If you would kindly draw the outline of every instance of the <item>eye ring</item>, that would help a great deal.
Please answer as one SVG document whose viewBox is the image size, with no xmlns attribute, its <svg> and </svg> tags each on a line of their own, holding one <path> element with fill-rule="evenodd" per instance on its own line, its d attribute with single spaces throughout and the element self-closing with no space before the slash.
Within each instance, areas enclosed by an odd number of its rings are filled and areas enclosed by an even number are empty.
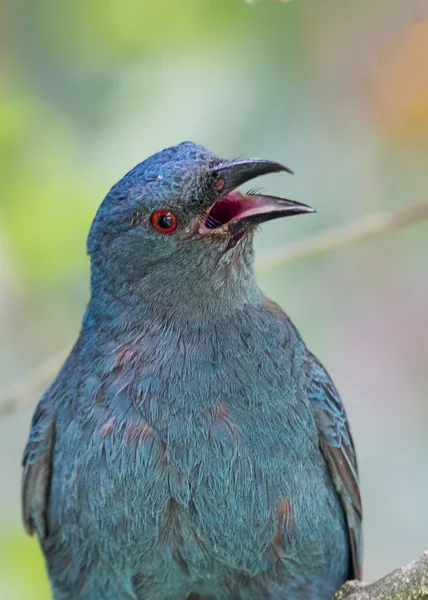
<svg viewBox="0 0 428 600">
<path fill-rule="evenodd" d="M 162 233 L 170 233 L 174 231 L 177 227 L 178 223 L 177 218 L 173 212 L 166 210 L 159 210 L 152 214 L 151 219 L 152 226 L 158 231 Z"/>
</svg>

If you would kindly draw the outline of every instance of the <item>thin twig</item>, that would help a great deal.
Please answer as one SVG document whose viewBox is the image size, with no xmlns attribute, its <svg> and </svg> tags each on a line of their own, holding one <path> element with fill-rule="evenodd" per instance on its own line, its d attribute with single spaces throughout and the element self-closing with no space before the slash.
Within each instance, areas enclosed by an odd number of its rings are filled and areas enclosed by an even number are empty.
<svg viewBox="0 0 428 600">
<path fill-rule="evenodd" d="M 10 414 L 27 406 L 32 399 L 35 393 L 41 390 L 49 385 L 62 365 L 66 353 L 60 353 L 52 357 L 45 362 L 30 371 L 13 385 L 4 395 L 0 403 L 0 417 Z"/>
<path fill-rule="evenodd" d="M 262 256 L 256 263 L 256 271 L 261 272 L 296 260 L 323 253 L 362 239 L 389 231 L 401 228 L 409 224 L 428 218 L 428 203 L 414 205 L 392 213 L 370 215 L 346 225 L 299 243 L 289 245 L 275 250 Z M 0 401 L 0 417 L 11 413 L 29 404 L 35 392 L 48 385 L 52 380 L 62 364 L 65 352 L 52 357 L 44 363 L 30 372 L 5 393 Z"/>
<path fill-rule="evenodd" d="M 256 271 L 260 272 L 297 260 L 326 252 L 356 241 L 392 230 L 398 229 L 415 222 L 428 218 L 428 203 L 422 203 L 390 213 L 384 213 L 369 215 L 346 225 L 297 243 L 284 246 L 263 255 L 256 263 Z"/>
</svg>

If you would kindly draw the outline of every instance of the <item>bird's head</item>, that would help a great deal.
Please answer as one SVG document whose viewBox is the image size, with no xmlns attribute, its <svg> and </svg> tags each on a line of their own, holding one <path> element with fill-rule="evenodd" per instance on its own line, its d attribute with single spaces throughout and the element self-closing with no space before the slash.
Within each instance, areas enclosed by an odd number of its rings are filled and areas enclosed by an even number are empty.
<svg viewBox="0 0 428 600">
<path fill-rule="evenodd" d="M 237 280 L 252 270 L 252 237 L 257 225 L 269 220 L 314 211 L 309 206 L 290 200 L 253 193 L 240 193 L 236 188 L 261 175 L 282 171 L 292 172 L 278 163 L 259 159 L 222 160 L 205 148 L 190 142 L 185 142 L 155 154 L 135 167 L 113 186 L 101 205 L 93 222 L 88 240 L 88 248 L 97 282 L 101 279 L 125 294 L 146 289 L 155 302 L 163 296 L 173 299 L 188 292 L 212 294 L 224 290 L 228 281 Z"/>
</svg>

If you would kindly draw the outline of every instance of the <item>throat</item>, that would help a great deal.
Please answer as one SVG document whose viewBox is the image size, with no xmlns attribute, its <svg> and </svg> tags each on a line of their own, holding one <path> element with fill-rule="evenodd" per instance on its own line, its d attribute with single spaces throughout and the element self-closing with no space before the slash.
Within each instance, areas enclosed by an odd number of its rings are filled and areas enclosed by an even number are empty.
<svg viewBox="0 0 428 600">
<path fill-rule="evenodd" d="M 131 329 L 144 330 L 149 323 L 156 327 L 165 327 L 176 326 L 181 330 L 191 330 L 201 324 L 216 323 L 232 318 L 234 313 L 240 313 L 246 306 L 263 304 L 263 295 L 255 280 L 252 262 L 234 261 L 233 250 L 222 256 L 218 263 L 205 271 L 199 268 L 185 270 L 179 269 L 173 270 L 169 268 L 154 270 L 141 279 L 124 279 L 112 273 L 107 274 L 96 265 L 92 264 L 91 297 L 85 317 L 84 325 L 95 324 L 99 327 L 111 329 L 127 330 Z"/>
</svg>

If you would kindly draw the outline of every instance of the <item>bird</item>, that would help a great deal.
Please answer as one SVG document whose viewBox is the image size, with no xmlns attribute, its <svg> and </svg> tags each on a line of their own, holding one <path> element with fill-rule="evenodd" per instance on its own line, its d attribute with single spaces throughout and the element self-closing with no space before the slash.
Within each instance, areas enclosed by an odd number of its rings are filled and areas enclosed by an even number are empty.
<svg viewBox="0 0 428 600">
<path fill-rule="evenodd" d="M 278 162 L 261 159 L 222 159 L 201 145 L 184 142 L 156 153 L 129 171 L 106 195 L 91 225 L 87 245 L 91 263 L 91 294 L 78 338 L 62 368 L 35 410 L 23 460 L 22 507 L 26 531 L 38 536 L 55 600 L 327 600 L 349 579 L 360 579 L 362 558 L 361 501 L 355 448 L 345 410 L 330 375 L 306 346 L 289 317 L 262 293 L 255 278 L 253 239 L 258 226 L 273 219 L 315 212 L 310 206 L 293 200 L 237 189 L 261 175 L 292 171 Z"/>
</svg>

